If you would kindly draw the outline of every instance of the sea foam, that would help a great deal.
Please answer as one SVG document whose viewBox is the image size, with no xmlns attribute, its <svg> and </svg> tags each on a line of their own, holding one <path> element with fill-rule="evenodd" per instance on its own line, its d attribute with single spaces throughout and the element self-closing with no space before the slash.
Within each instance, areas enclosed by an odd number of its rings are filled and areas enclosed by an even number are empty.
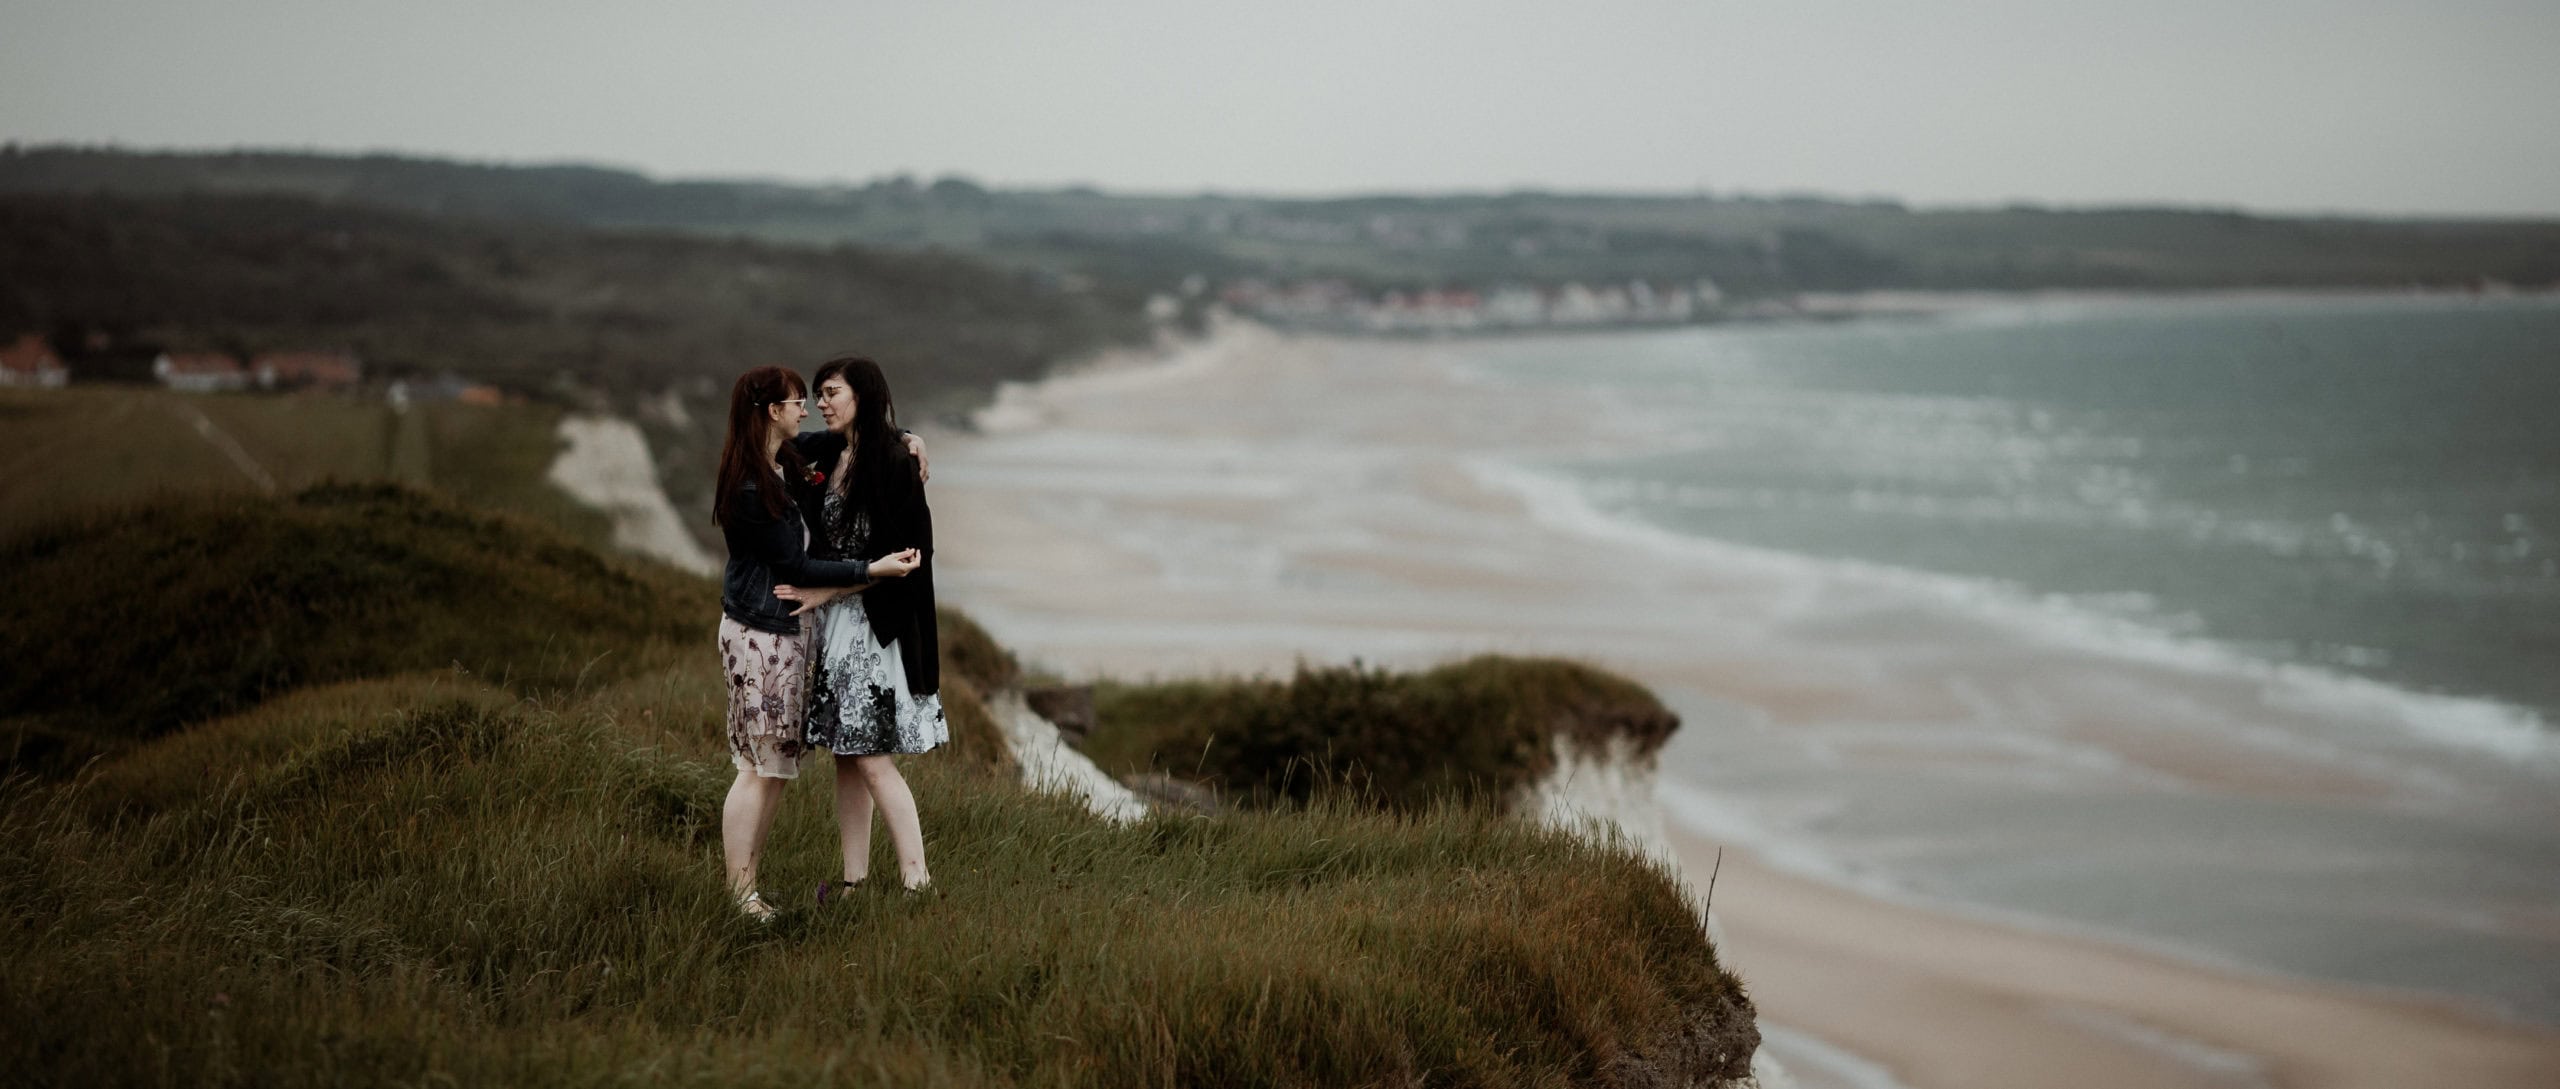
<svg viewBox="0 0 2560 1089">
<path fill-rule="evenodd" d="M 1687 534 L 1599 508 L 1583 487 L 1568 475 L 1482 458 L 1467 466 L 1481 484 L 1515 495 L 1534 519 L 1552 528 L 1639 548 L 1670 559 L 1782 581 L 1807 594 L 1826 582 L 1897 594 L 2022 633 L 2035 643 L 2208 676 L 2240 678 L 2253 683 L 2269 705 L 2334 720 L 2386 724 L 2407 739 L 2498 758 L 2511 764 L 2560 766 L 2560 736 L 2532 709 L 2489 699 L 2421 692 L 2317 666 L 2262 658 L 2200 636 L 2155 625 L 2109 601 L 2087 602 L 2064 595 L 2040 595 L 2017 585 L 1856 560 L 1820 558 Z M 2339 756 L 2338 738 L 2294 737 L 2291 743 Z"/>
</svg>

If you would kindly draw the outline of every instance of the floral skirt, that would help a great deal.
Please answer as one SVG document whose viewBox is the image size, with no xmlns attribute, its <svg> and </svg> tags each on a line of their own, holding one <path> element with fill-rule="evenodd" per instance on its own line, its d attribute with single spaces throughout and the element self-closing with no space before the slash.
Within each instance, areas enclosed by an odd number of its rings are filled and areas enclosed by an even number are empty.
<svg viewBox="0 0 2560 1089">
<path fill-rule="evenodd" d="M 813 660 L 805 737 L 811 749 L 825 748 L 841 756 L 923 753 L 948 741 L 949 732 L 938 694 L 918 698 L 909 692 L 899 644 L 879 645 L 865 613 L 861 595 L 855 593 L 816 611 L 809 633 Z"/>
<path fill-rule="evenodd" d="M 728 686 L 727 737 L 735 768 L 767 778 L 795 779 L 803 750 L 802 721 L 805 706 L 808 636 L 803 634 L 783 635 L 754 629 L 724 615 L 719 626 L 719 640 Z"/>
</svg>

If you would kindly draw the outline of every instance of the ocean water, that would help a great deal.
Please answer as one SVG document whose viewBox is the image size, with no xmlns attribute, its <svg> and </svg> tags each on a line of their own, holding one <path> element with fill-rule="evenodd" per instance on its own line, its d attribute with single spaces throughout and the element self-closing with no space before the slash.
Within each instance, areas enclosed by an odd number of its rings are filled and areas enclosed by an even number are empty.
<svg viewBox="0 0 2560 1089">
<path fill-rule="evenodd" d="M 1990 580 L 2268 660 L 2310 664 L 2410 689 L 2512 703 L 2546 725 L 2560 721 L 2560 298 L 2360 297 L 2015 303 L 1927 319 L 1505 342 L 1468 348 L 1466 364 L 1482 375 L 1531 389 L 1548 384 L 1607 399 L 1645 452 L 1555 464 L 1600 510 L 1701 537 Z"/>
<path fill-rule="evenodd" d="M 1570 414 L 1601 413 L 1616 433 L 1603 454 L 1525 458 L 1519 467 L 1557 495 L 1546 518 L 1710 553 L 1740 545 L 1820 572 L 1858 572 L 2125 665 L 2119 695 L 2166 738 L 2205 729 L 2245 750 L 2298 756 L 2391 786 L 2375 797 L 2230 790 L 2151 770 L 2050 728 L 2053 710 L 1990 691 L 1967 722 L 1862 718 L 1772 727 L 1763 713 L 1704 691 L 1663 690 L 1689 723 L 1664 754 L 1662 800 L 1670 818 L 1717 841 L 1748 843 L 1781 866 L 1883 895 L 2285 975 L 2465 997 L 2512 1016 L 2560 1025 L 2560 492 L 2560 298 L 2229 298 L 2008 303 L 1927 319 L 1471 343 L 1452 353 L 1466 380 Z M 2135 681 L 2146 665 L 2243 682 L 2209 705 Z M 1946 761 L 1861 760 L 1840 754 L 1881 740 Z"/>
<path fill-rule="evenodd" d="M 1872 894 L 2261 972 L 2422 992 L 2560 1025 L 2560 581 L 2551 567 L 2560 463 L 2560 299 L 2228 298 L 2107 302 L 2022 301 L 1924 320 L 1428 342 L 1308 338 L 1237 329 L 1168 367 L 1101 370 L 1011 390 L 936 470 L 950 552 L 945 588 L 1025 654 L 1071 674 L 1266 668 L 1357 657 L 1403 667 L 1484 651 L 1567 655 L 1607 663 L 1657 690 L 1687 722 L 1661 754 L 1663 815 L 1702 842 L 1743 846 L 1779 867 Z"/>
</svg>

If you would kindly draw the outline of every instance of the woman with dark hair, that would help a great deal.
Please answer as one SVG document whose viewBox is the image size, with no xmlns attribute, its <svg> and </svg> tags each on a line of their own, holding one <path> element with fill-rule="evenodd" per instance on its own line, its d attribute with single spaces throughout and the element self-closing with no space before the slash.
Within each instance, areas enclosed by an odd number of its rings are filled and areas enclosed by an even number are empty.
<svg viewBox="0 0 2560 1089">
<path fill-rule="evenodd" d="M 888 385 L 876 362 L 849 356 L 830 361 L 816 371 L 817 401 L 830 438 L 802 446 L 819 470 L 816 503 L 820 554 L 849 560 L 910 553 L 921 558 L 911 575 L 856 595 L 842 589 L 790 586 L 776 592 L 815 613 L 810 640 L 812 667 L 804 737 L 812 748 L 827 748 L 836 755 L 836 803 L 844 865 L 843 878 L 820 885 L 819 903 L 867 878 L 874 809 L 892 834 L 903 886 L 912 891 L 930 883 L 915 802 L 892 756 L 925 752 L 949 740 L 939 695 L 938 640 L 932 579 L 932 531 L 919 464 L 901 438 Z"/>
<path fill-rule="evenodd" d="M 790 485 L 811 471 L 790 441 L 807 415 L 805 387 L 795 373 L 780 367 L 760 367 L 742 374 L 734 386 L 718 472 L 714 512 L 727 548 L 719 639 L 728 685 L 727 736 L 737 774 L 723 808 L 723 848 L 727 874 L 742 911 L 760 919 L 774 914 L 756 890 L 757 865 L 784 784 L 796 775 L 803 737 L 807 643 L 799 617 L 773 592 L 778 584 L 856 588 L 910 574 L 921 560 L 914 550 L 885 554 L 862 563 L 816 559 L 808 554 L 808 535 Z"/>
</svg>

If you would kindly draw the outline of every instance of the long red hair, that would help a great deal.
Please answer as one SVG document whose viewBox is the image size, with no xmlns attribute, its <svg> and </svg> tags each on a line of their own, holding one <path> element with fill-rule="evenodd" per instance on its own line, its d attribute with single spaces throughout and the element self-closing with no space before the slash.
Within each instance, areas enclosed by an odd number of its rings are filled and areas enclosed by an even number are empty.
<svg viewBox="0 0 2560 1089">
<path fill-rule="evenodd" d="M 765 447 L 772 429 L 778 426 L 766 410 L 769 405 L 805 397 L 807 387 L 794 371 L 776 365 L 747 370 L 734 383 L 717 475 L 714 512 L 715 522 L 725 527 L 736 512 L 734 506 L 747 484 L 764 477 Z M 780 519 L 788 509 L 789 498 L 783 488 L 763 485 L 757 492 L 766 520 Z M 804 469 L 797 449 L 786 440 L 775 455 L 788 480 Z"/>
</svg>

